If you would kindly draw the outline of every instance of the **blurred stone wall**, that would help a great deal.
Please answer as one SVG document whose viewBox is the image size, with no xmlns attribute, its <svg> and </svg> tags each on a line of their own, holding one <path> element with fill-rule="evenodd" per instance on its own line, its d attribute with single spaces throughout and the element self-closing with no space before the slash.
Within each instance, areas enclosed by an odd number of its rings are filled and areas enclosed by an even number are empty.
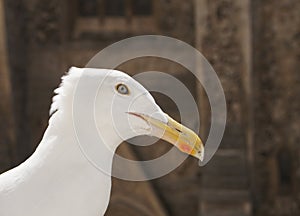
<svg viewBox="0 0 300 216">
<path fill-rule="evenodd" d="M 225 133 L 220 147 L 210 162 L 203 168 L 201 197 L 199 202 L 200 210 L 200 215 L 251 215 L 252 206 L 251 197 L 251 170 L 249 164 L 253 162 L 250 154 L 252 150 L 249 145 L 252 137 L 250 125 L 253 118 L 251 110 L 252 106 L 249 102 L 251 99 L 251 50 L 250 46 L 251 40 L 251 29 L 250 6 L 249 1 L 197 1 L 196 11 L 198 9 L 196 32 L 197 47 L 204 55 L 212 65 L 217 73 L 224 89 L 227 105 L 227 120 Z M 203 105 L 200 108 L 205 117 L 210 115 Z M 206 121 L 207 128 L 209 128 L 209 117 Z"/>
<path fill-rule="evenodd" d="M 300 129 L 300 120 L 299 116 L 300 106 L 300 87 L 299 89 L 300 79 L 299 69 L 300 63 L 300 18 L 299 14 L 300 6 L 300 1 L 270 1 L 254 1 L 254 8 L 255 8 L 253 21 L 254 25 L 253 56 L 253 68 L 255 89 L 255 124 L 256 128 L 255 133 L 255 152 L 256 158 L 255 162 L 256 174 L 256 209 L 259 215 L 300 215 L 300 195 L 299 186 L 300 181 L 299 162 L 299 146 L 300 136 L 298 132 Z"/>
<path fill-rule="evenodd" d="M 0 119 L 0 138 L 1 136 L 0 143 L 0 170 L 4 171 L 8 169 L 14 165 L 16 159 L 15 150 L 15 136 L 14 119 L 13 115 L 14 113 L 12 108 L 13 106 L 12 92 L 10 72 L 9 68 L 7 52 L 6 37 L 6 32 L 4 4 L 2 0 L 0 2 L 0 114 L 1 112 Z"/>
<path fill-rule="evenodd" d="M 299 134 L 295 131 L 299 131 L 299 77 L 299 41 L 300 27 L 299 1 L 240 1 L 226 0 L 218 1 L 196 0 L 196 42 L 197 46 L 209 60 L 220 77 L 225 93 L 228 111 L 227 127 L 221 147 L 210 163 L 203 169 L 202 194 L 200 201 L 200 215 L 299 215 Z"/>
</svg>

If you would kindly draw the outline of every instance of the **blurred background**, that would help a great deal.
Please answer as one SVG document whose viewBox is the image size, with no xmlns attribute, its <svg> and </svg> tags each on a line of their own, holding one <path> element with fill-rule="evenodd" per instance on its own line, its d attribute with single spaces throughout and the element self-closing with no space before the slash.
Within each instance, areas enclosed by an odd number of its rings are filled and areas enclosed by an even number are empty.
<svg viewBox="0 0 300 216">
<path fill-rule="evenodd" d="M 84 66 L 92 56 L 105 47 L 115 42 L 128 37 L 146 34 L 155 34 L 175 37 L 197 48 L 210 62 L 218 74 L 225 92 L 228 111 L 227 127 L 220 148 L 210 162 L 204 167 L 199 167 L 195 158 L 189 158 L 179 167 L 171 173 L 159 179 L 147 182 L 131 182 L 114 179 L 110 205 L 106 215 L 137 215 L 180 216 L 184 215 L 217 216 L 300 216 L 300 36 L 300 1 L 294 0 L 131 0 L 0 0 L 0 172 L 4 171 L 15 166 L 30 156 L 39 142 L 48 123 L 48 113 L 54 89 L 59 85 L 61 76 L 72 66 Z M 202 121 L 200 133 L 204 140 L 209 129 L 210 111 L 204 91 L 191 73 L 176 63 L 156 58 L 143 58 L 129 61 L 117 68 L 131 75 L 150 70 L 159 70 L 175 76 L 187 86 L 198 103 Z M 157 157 L 169 149 L 170 145 L 161 141 L 152 146 L 146 147 L 134 147 L 124 142 L 118 150 L 119 155 L 137 160 L 145 160 Z M 176 105 L 166 96 L 156 93 L 153 95 L 161 107 L 175 119 L 180 119 Z M 164 85 L 158 80 L 151 80 L 158 85 Z M 189 116 L 192 123 L 196 118 Z"/>
</svg>

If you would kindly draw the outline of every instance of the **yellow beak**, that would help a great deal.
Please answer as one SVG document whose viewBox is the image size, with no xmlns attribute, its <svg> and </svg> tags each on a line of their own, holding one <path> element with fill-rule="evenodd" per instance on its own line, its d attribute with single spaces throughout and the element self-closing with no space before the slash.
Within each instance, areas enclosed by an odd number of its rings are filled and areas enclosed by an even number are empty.
<svg viewBox="0 0 300 216">
<path fill-rule="evenodd" d="M 174 145 L 183 152 L 193 156 L 203 161 L 204 157 L 204 146 L 201 140 L 195 132 L 179 123 L 167 115 L 167 124 L 161 121 L 143 114 L 130 113 L 143 119 L 150 125 L 152 126 L 152 130 L 151 135 L 159 137 L 164 140 Z"/>
</svg>

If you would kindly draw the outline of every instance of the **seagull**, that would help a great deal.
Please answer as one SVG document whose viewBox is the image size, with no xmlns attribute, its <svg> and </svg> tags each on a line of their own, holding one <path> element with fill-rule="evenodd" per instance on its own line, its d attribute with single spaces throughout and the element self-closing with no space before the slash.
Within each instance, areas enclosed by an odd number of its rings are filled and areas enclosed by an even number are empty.
<svg viewBox="0 0 300 216">
<path fill-rule="evenodd" d="M 0 175 L 0 216 L 7 216 L 93 216 L 104 215 L 109 203 L 111 187 L 111 174 L 100 171 L 86 155 L 80 145 L 85 140 L 79 140 L 78 135 L 82 132 L 90 137 L 90 125 L 84 125 L 85 116 L 89 115 L 87 106 L 90 94 L 95 96 L 93 103 L 95 112 L 94 121 L 101 136 L 99 140 L 93 142 L 98 146 L 109 149 L 109 151 L 93 152 L 100 157 L 105 157 L 104 163 L 107 169 L 111 171 L 114 153 L 118 146 L 125 140 L 140 135 L 156 136 L 174 145 L 181 151 L 197 158 L 202 161 L 204 156 L 204 147 L 200 138 L 191 130 L 177 122 L 162 111 L 148 91 L 139 83 L 128 75 L 120 71 L 109 69 L 85 68 L 71 67 L 66 75 L 62 77 L 62 81 L 59 87 L 54 91 L 56 94 L 51 105 L 49 123 L 41 141 L 33 154 L 26 160 L 16 167 Z M 75 117 L 83 120 L 78 122 L 79 133 L 74 126 Z M 96 83 L 100 84 L 94 93 L 95 89 L 91 88 Z M 78 94 L 77 100 L 85 100 L 74 102 Z M 78 113 L 74 117 L 74 110 Z"/>
</svg>

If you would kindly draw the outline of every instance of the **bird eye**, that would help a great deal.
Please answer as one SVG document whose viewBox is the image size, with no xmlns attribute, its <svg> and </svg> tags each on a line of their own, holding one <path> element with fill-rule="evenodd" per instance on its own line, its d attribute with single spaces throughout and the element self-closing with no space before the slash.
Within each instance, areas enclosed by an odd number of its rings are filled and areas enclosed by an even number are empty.
<svg viewBox="0 0 300 216">
<path fill-rule="evenodd" d="M 129 94 L 129 90 L 127 86 L 124 84 L 118 84 L 116 87 L 117 91 L 121 94 L 125 95 Z"/>
</svg>

